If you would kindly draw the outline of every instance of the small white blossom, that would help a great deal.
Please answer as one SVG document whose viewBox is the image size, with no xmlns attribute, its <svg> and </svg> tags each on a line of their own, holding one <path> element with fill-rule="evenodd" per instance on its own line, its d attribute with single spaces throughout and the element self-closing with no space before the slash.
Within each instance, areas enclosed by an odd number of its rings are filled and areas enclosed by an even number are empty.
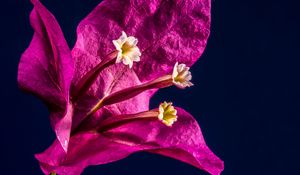
<svg viewBox="0 0 300 175">
<path fill-rule="evenodd" d="M 123 31 L 121 36 L 117 40 L 113 40 L 113 43 L 115 47 L 118 52 L 116 63 L 124 62 L 122 63 L 130 66 L 128 67 L 132 68 L 134 60 L 135 62 L 139 62 L 140 60 L 141 53 L 138 47 L 137 48 L 138 39 L 132 36 L 127 37 L 127 34 Z"/>
<path fill-rule="evenodd" d="M 164 123 L 164 124 L 168 126 L 172 126 L 173 125 L 176 120 L 177 122 L 177 110 L 173 107 L 171 102 L 168 103 L 166 102 L 162 103 L 161 103 L 159 107 L 159 112 L 158 119 Z"/>
<path fill-rule="evenodd" d="M 191 72 L 189 71 L 189 67 L 188 67 L 184 64 L 179 64 L 179 66 L 177 61 L 173 69 L 172 77 L 174 85 L 178 87 L 184 89 L 182 88 L 193 86 L 193 83 L 190 82 L 192 78 Z"/>
</svg>

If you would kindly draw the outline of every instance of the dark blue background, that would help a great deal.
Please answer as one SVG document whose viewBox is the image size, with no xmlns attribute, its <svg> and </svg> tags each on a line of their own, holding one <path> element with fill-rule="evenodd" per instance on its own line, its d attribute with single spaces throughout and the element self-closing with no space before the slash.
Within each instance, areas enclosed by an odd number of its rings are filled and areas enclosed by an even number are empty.
<svg viewBox="0 0 300 175">
<path fill-rule="evenodd" d="M 300 69 L 299 39 L 300 24 L 298 16 L 299 5 L 288 1 L 270 0 L 215 0 L 212 4 L 212 31 L 204 56 L 192 67 L 194 87 L 183 91 L 173 88 L 161 90 L 151 101 L 153 107 L 163 100 L 171 100 L 177 105 L 185 108 L 197 118 L 210 148 L 225 161 L 225 170 L 223 175 L 275 175 L 298 174 L 299 160 L 299 149 L 300 85 L 299 81 Z M 42 174 L 33 154 L 44 150 L 54 140 L 54 134 L 50 128 L 47 109 L 39 100 L 32 96 L 19 91 L 16 81 L 17 67 L 20 56 L 30 42 L 33 32 L 29 24 L 28 16 L 32 7 L 28 0 L 7 0 L 1 2 L 0 41 L 1 49 L 0 56 L 1 96 L 0 100 L 1 112 L 0 128 L 1 138 L 1 152 L 0 175 L 21 175 Z M 200 175 L 205 173 L 193 167 L 165 157 L 143 153 L 138 153 L 118 162 L 106 165 L 87 168 L 84 174 L 137 175 L 169 174 L 180 175 Z M 44 4 L 55 14 L 71 47 L 76 39 L 75 30 L 78 23 L 85 16 L 98 4 L 99 0 L 43 0 Z"/>
</svg>

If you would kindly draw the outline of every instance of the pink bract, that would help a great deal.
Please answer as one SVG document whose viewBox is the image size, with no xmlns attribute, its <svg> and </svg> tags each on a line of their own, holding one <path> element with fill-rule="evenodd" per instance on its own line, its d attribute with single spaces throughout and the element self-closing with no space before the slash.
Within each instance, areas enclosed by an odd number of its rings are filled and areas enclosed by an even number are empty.
<svg viewBox="0 0 300 175">
<path fill-rule="evenodd" d="M 147 90 L 129 99 L 102 108 L 85 120 L 87 112 L 103 97 L 126 88 L 133 87 L 167 74 L 171 72 L 175 62 L 184 63 L 190 66 L 200 57 L 204 50 L 209 35 L 210 21 L 210 0 L 152 0 L 104 0 L 80 23 L 77 29 L 77 42 L 71 51 L 55 18 L 38 0 L 32 0 L 34 7 L 30 16 L 30 21 L 34 31 L 34 36 L 29 46 L 22 56 L 19 64 L 18 81 L 20 88 L 41 98 L 46 104 L 50 111 L 50 120 L 57 137 L 53 144 L 44 152 L 36 155 L 45 174 L 55 172 L 61 175 L 79 175 L 88 165 L 100 165 L 121 159 L 137 151 L 146 151 L 171 157 L 182 161 L 204 170 L 214 175 L 220 174 L 223 169 L 223 162 L 209 150 L 205 142 L 200 129 L 195 119 L 188 113 L 182 109 L 176 108 L 178 112 L 178 121 L 171 127 L 167 127 L 157 120 L 138 119 L 126 122 L 104 131 L 100 131 L 96 128 L 101 128 L 101 122 L 106 119 L 115 117 L 117 122 L 123 120 L 117 116 L 136 113 L 149 110 L 149 102 L 151 97 L 158 89 Z M 110 53 L 115 50 L 112 41 L 118 38 L 122 31 L 139 39 L 138 45 L 142 53 L 141 61 L 134 64 L 132 70 L 122 64 L 114 64 L 102 70 L 90 88 L 75 103 L 72 93 L 83 76 L 100 63 Z"/>
</svg>

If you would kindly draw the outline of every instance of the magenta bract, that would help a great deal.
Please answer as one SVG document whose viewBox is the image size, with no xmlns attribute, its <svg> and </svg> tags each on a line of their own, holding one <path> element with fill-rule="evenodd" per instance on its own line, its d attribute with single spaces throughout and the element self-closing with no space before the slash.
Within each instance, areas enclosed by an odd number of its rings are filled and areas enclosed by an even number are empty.
<svg viewBox="0 0 300 175">
<path fill-rule="evenodd" d="M 210 26 L 210 0 L 173 0 L 169 1 L 157 0 L 153 1 L 143 0 L 103 0 L 79 25 L 77 31 L 77 41 L 71 52 L 55 17 L 37 0 L 32 0 L 34 7 L 30 16 L 30 21 L 34 31 L 34 36 L 29 46 L 22 56 L 19 64 L 18 81 L 20 88 L 41 98 L 49 107 L 51 124 L 58 138 L 45 152 L 36 155 L 45 174 L 56 173 L 60 175 L 79 175 L 88 165 L 100 165 L 121 159 L 137 151 L 146 151 L 174 158 L 190 164 L 214 175 L 220 174 L 223 169 L 223 162 L 209 150 L 205 142 L 200 129 L 195 119 L 183 109 L 177 108 L 178 114 L 178 121 L 171 127 L 164 126 L 159 120 L 139 119 L 123 121 L 122 115 L 129 114 L 134 114 L 149 110 L 149 100 L 159 87 L 154 87 L 138 93 L 121 100 L 103 107 L 91 115 L 87 116 L 88 113 L 99 100 L 124 89 L 138 86 L 149 81 L 171 73 L 174 65 L 177 62 L 186 64 L 190 67 L 201 55 L 206 45 Z M 142 55 L 140 62 L 134 64 L 132 70 L 122 64 L 112 64 L 91 76 L 95 79 L 88 79 L 91 85 L 82 95 L 76 96 L 77 89 L 83 77 L 104 61 L 107 56 L 114 51 L 113 40 L 119 37 L 122 30 L 138 39 L 138 45 Z M 103 121 L 114 117 L 115 126 L 108 128 L 103 127 Z"/>
</svg>

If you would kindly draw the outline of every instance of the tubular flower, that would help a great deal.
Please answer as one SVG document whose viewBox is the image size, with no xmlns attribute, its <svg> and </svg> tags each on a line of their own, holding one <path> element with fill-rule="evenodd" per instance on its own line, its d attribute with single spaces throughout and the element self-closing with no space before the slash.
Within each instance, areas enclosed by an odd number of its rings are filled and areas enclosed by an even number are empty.
<svg viewBox="0 0 300 175">
<path fill-rule="evenodd" d="M 159 107 L 159 113 L 158 117 L 160 121 L 161 120 L 164 124 L 168 126 L 172 126 L 175 121 L 176 123 L 177 119 L 177 111 L 172 105 L 172 103 L 163 102 L 165 103 L 161 103 Z"/>
<path fill-rule="evenodd" d="M 173 82 L 176 86 L 183 89 L 183 88 L 193 86 L 193 82 L 192 84 L 190 81 L 192 78 L 191 72 L 189 71 L 189 67 L 188 67 L 184 64 L 179 64 L 178 66 L 178 62 L 174 65 L 172 77 L 173 81 Z"/>
<path fill-rule="evenodd" d="M 116 63 L 120 63 L 122 61 L 125 65 L 129 65 L 129 66 L 131 69 L 133 65 L 133 61 L 139 62 L 141 54 L 139 49 L 137 46 L 138 41 L 137 38 L 133 37 L 134 36 L 127 37 L 126 33 L 123 30 L 122 34 L 118 40 L 113 40 L 113 43 L 115 47 L 118 52 Z"/>
<path fill-rule="evenodd" d="M 45 174 L 78 175 L 88 166 L 105 164 L 122 159 L 137 151 L 144 151 L 159 154 L 183 161 L 205 171 L 213 175 L 219 175 L 224 167 L 223 162 L 207 147 L 198 123 L 188 112 L 167 102 L 161 103 L 158 108 L 149 110 L 149 100 L 158 89 L 174 85 L 180 88 L 192 86 L 189 68 L 202 54 L 209 36 L 210 20 L 210 0 L 160 1 L 137 0 L 133 2 L 129 0 L 103 0 L 79 25 L 77 31 L 77 40 L 73 50 L 69 49 L 62 32 L 54 16 L 37 0 L 30 0 L 34 6 L 30 16 L 30 21 L 34 30 L 33 39 L 21 58 L 18 71 L 18 83 L 20 88 L 41 98 L 46 104 L 50 110 L 50 121 L 57 138 L 50 147 L 42 153 L 36 155 L 42 170 Z M 132 36 L 127 37 L 126 32 Z M 121 62 L 125 64 L 115 64 Z M 137 39 L 139 43 L 137 48 Z"/>
</svg>

